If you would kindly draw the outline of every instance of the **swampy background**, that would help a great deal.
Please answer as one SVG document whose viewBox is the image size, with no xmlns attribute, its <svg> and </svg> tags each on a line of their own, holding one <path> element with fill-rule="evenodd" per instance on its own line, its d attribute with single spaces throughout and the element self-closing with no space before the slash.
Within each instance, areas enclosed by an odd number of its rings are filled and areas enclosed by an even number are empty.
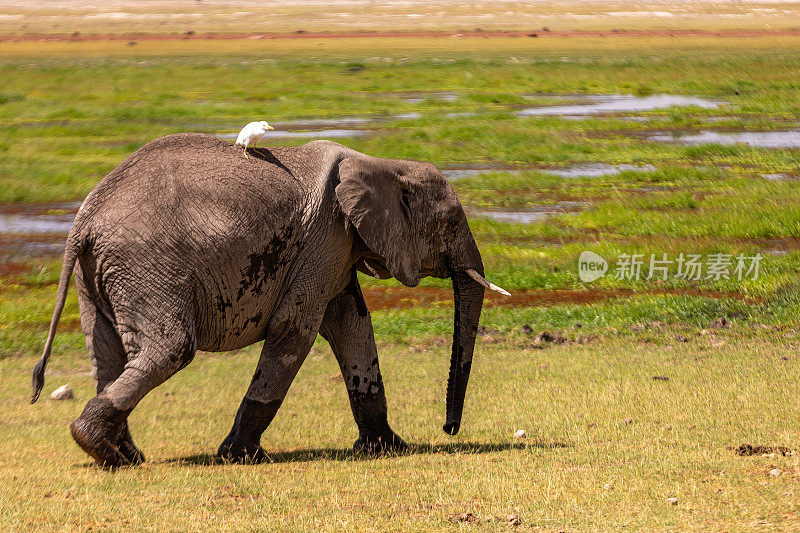
<svg viewBox="0 0 800 533">
<path fill-rule="evenodd" d="M 459 2 L 226 3 L 0 3 L 0 478 L 0 516 L 3 530 L 401 530 L 529 528 L 543 530 L 797 530 L 800 524 L 800 430 L 797 339 L 800 295 L 800 35 L 800 7 L 794 2 L 555 2 L 467 4 Z M 131 417 L 132 430 L 149 461 L 142 466 L 110 472 L 96 468 L 72 441 L 67 427 L 94 393 L 73 287 L 57 338 L 44 393 L 68 383 L 75 389 L 74 401 L 29 403 L 30 371 L 39 356 L 54 303 L 63 240 L 83 197 L 114 166 L 150 139 L 188 130 L 232 139 L 243 123 L 264 118 L 277 128 L 262 144 L 283 147 L 325 137 L 375 156 L 429 160 L 443 170 L 465 205 L 490 278 L 513 296 L 487 295 L 461 433 L 453 438 L 441 432 L 453 310 L 448 281 L 425 279 L 417 289 L 361 277 L 375 327 L 393 428 L 412 445 L 410 455 L 369 459 L 349 451 L 357 435 L 336 363 L 326 343 L 319 339 L 262 442 L 272 462 L 246 466 L 223 464 L 212 455 L 227 431 L 256 364 L 258 345 L 236 353 L 204 354 L 145 399 Z M 587 283 L 579 278 L 579 256 L 588 250 L 609 262 L 606 275 Z M 681 256 L 699 256 L 703 272 L 687 276 Z M 670 261 L 666 270 L 650 269 L 650 257 Z M 727 257 L 727 277 L 708 270 Z M 642 260 L 640 272 L 624 268 L 626 258 Z"/>
</svg>

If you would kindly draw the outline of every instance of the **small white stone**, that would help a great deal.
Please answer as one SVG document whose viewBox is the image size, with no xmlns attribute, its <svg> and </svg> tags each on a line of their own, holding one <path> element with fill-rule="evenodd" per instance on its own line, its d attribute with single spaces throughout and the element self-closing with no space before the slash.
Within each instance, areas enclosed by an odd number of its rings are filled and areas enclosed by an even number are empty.
<svg viewBox="0 0 800 533">
<path fill-rule="evenodd" d="M 514 433 L 514 437 L 520 439 L 522 439 L 527 438 L 527 434 L 525 430 L 521 429 L 519 429 Z"/>
<path fill-rule="evenodd" d="M 59 401 L 64 400 L 68 400 L 73 398 L 73 392 L 72 388 L 68 385 L 64 385 L 51 392 L 50 399 Z"/>
<path fill-rule="evenodd" d="M 776 477 L 781 475 L 784 472 L 779 468 L 775 468 L 771 470 L 770 470 L 769 474 L 772 476 Z"/>
<path fill-rule="evenodd" d="M 678 504 L 678 498 L 676 497 L 670 497 L 672 498 L 667 498 L 667 502 L 674 506 L 677 506 Z"/>
</svg>

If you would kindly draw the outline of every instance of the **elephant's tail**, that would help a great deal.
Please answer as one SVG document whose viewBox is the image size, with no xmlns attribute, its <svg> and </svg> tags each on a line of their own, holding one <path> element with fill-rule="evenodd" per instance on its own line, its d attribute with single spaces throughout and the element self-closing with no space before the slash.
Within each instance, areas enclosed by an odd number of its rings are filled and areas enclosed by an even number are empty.
<svg viewBox="0 0 800 533">
<path fill-rule="evenodd" d="M 71 234 L 67 241 L 59 283 L 56 304 L 50 324 L 48 337 L 44 348 L 42 357 L 34 369 L 32 379 L 32 383 L 33 391 L 31 399 L 31 403 L 35 403 L 38 399 L 44 386 L 44 380 L 45 370 L 51 351 L 59 320 L 64 307 L 70 280 L 78 256 L 80 252 L 80 244 Z"/>
</svg>

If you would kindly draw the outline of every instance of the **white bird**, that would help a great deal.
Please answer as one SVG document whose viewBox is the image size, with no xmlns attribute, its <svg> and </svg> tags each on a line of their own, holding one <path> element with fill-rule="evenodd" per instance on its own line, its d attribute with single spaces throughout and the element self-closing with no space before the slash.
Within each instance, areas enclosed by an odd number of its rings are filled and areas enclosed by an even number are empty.
<svg viewBox="0 0 800 533">
<path fill-rule="evenodd" d="M 257 121 L 255 122 L 251 122 L 244 126 L 238 135 L 237 139 L 235 144 L 243 147 L 246 158 L 247 156 L 247 148 L 252 143 L 254 148 L 255 148 L 257 141 L 263 137 L 268 130 L 274 130 L 274 128 L 265 121 Z"/>
</svg>

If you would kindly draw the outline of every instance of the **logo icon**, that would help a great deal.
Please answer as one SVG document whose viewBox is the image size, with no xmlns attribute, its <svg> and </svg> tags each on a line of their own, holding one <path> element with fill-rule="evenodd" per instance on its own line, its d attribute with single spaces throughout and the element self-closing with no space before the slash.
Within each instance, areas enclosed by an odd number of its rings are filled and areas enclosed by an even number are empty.
<svg viewBox="0 0 800 533">
<path fill-rule="evenodd" d="M 604 276 L 608 269 L 608 263 L 602 256 L 590 251 L 583 251 L 579 257 L 578 268 L 579 279 L 583 282 L 589 283 L 598 279 Z"/>
</svg>

